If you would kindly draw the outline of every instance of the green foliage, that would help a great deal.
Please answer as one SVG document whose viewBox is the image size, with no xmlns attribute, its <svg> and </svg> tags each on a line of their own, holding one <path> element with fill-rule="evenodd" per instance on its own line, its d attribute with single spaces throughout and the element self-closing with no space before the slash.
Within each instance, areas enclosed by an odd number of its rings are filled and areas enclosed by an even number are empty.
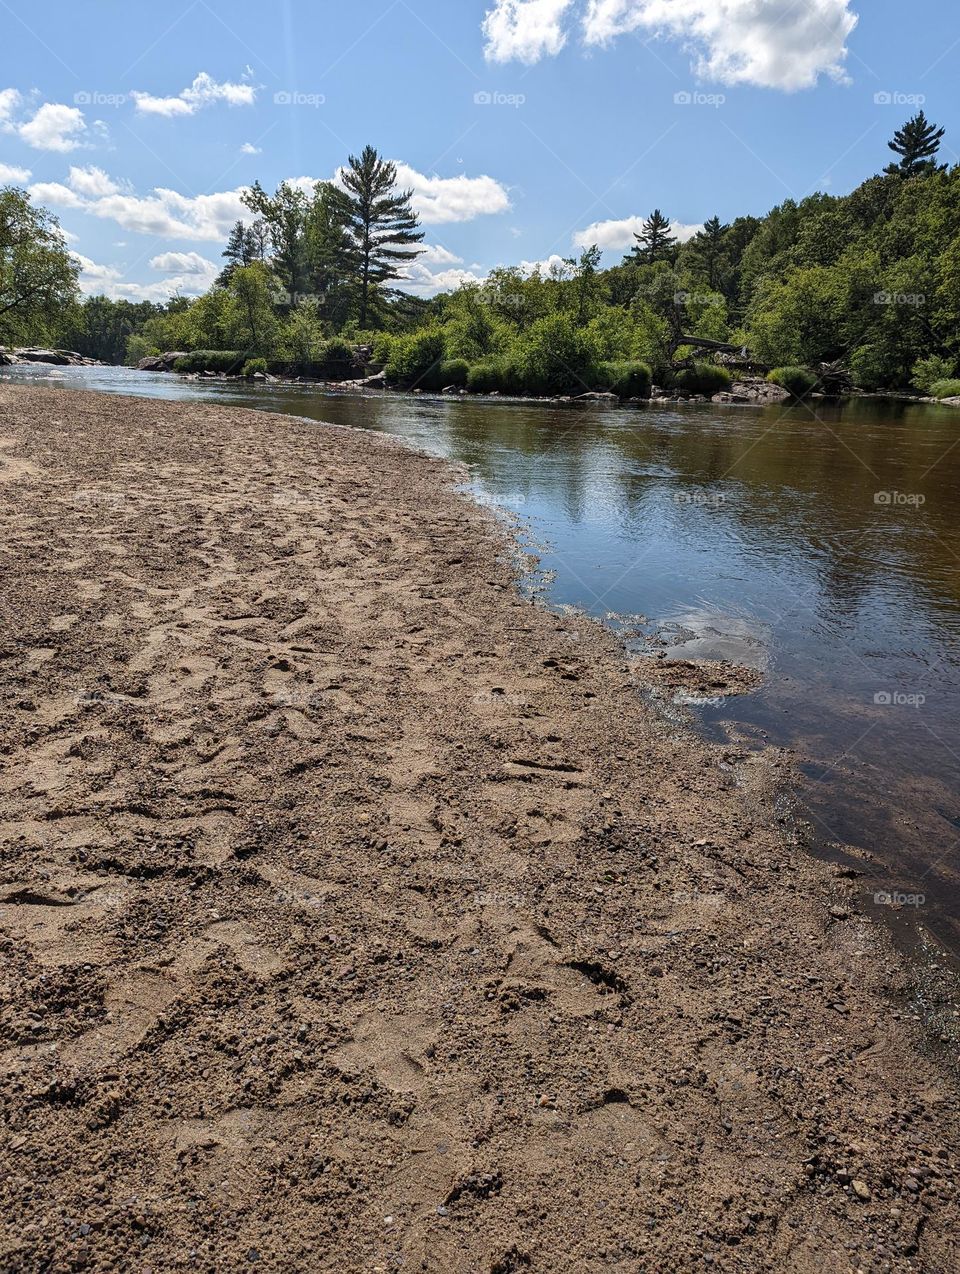
<svg viewBox="0 0 960 1274">
<path fill-rule="evenodd" d="M 26 191 L 11 186 L 0 189 L 0 344 L 17 344 L 45 338 L 47 333 L 77 301 L 79 264 L 69 252 L 57 219 L 45 209 L 34 207 Z"/>
<path fill-rule="evenodd" d="M 849 360 L 854 380 L 858 388 L 869 391 L 873 391 L 891 386 L 891 371 L 883 349 L 877 345 L 867 344 L 856 349 Z"/>
<path fill-rule="evenodd" d="M 787 390 L 794 398 L 801 399 L 807 397 L 816 387 L 819 382 L 818 377 L 812 372 L 802 367 L 793 366 L 774 369 L 767 375 L 768 382 L 775 384 Z"/>
<path fill-rule="evenodd" d="M 596 360 L 591 343 L 566 314 L 556 314 L 537 321 L 519 342 L 517 352 L 522 386 L 529 393 L 546 395 L 588 392 L 595 376 Z"/>
<path fill-rule="evenodd" d="M 443 332 L 437 327 L 416 333 L 395 338 L 391 344 L 390 355 L 385 369 L 387 380 L 411 388 L 433 389 L 444 387 L 437 384 L 440 377 L 440 368 L 445 352 Z"/>
<path fill-rule="evenodd" d="M 136 367 L 143 359 L 155 356 L 163 352 L 153 345 L 142 335 L 138 333 L 133 333 L 127 337 L 124 361 L 128 366 Z"/>
<path fill-rule="evenodd" d="M 211 371 L 223 374 L 237 374 L 247 361 L 243 352 L 234 351 L 212 350 L 197 350 L 176 359 L 173 365 L 173 371 L 180 373 L 193 373 Z"/>
<path fill-rule="evenodd" d="M 955 359 L 934 355 L 920 359 L 914 365 L 911 384 L 925 394 L 930 395 L 934 385 L 940 382 L 949 380 L 953 377 L 957 366 Z"/>
<path fill-rule="evenodd" d="M 650 394 L 652 380 L 651 369 L 645 364 L 637 362 L 604 363 L 599 371 L 597 385 L 617 395 L 623 399 L 638 398 L 648 398 Z"/>
<path fill-rule="evenodd" d="M 672 376 L 672 387 L 682 393 L 688 393 L 692 395 L 711 395 L 729 388 L 732 383 L 732 375 L 724 368 L 710 363 L 698 362 L 691 368 L 683 368 Z"/>
<path fill-rule="evenodd" d="M 268 366 L 266 358 L 253 358 L 246 360 L 242 369 L 241 375 L 246 378 L 252 377 L 256 374 L 266 374 Z"/>
<path fill-rule="evenodd" d="M 522 389 L 521 379 L 516 365 L 508 359 L 501 357 L 472 365 L 469 370 L 467 381 L 467 388 L 470 393 L 486 394 L 496 392 L 501 394 L 514 395 L 519 394 Z"/>
<path fill-rule="evenodd" d="M 946 379 L 937 382 L 931 386 L 930 392 L 932 397 L 939 399 L 960 396 L 960 379 Z"/>
<path fill-rule="evenodd" d="M 438 381 L 442 382 L 441 389 L 450 387 L 463 388 L 467 386 L 470 367 L 469 363 L 463 359 L 449 359 L 442 362 L 439 367 Z"/>
</svg>

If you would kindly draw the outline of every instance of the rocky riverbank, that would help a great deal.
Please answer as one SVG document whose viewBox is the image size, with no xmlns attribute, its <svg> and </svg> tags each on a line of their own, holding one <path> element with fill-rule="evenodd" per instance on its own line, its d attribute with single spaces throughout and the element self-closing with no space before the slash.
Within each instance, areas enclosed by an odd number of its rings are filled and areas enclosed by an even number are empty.
<svg viewBox="0 0 960 1274">
<path fill-rule="evenodd" d="M 791 776 L 786 757 L 749 756 L 705 744 L 648 707 L 649 665 L 626 662 L 612 634 L 525 602 L 516 590 L 510 532 L 455 489 L 462 472 L 386 439 L 258 412 L 0 385 L 0 491 L 6 571 L 0 649 L 3 1006 L 0 1267 L 13 1270 L 528 1271 L 951 1271 L 960 1265 L 958 1092 L 945 1058 L 931 1056 L 913 1001 L 913 974 L 859 910 L 850 871 L 813 862 L 794 842 L 775 802 Z"/>
</svg>

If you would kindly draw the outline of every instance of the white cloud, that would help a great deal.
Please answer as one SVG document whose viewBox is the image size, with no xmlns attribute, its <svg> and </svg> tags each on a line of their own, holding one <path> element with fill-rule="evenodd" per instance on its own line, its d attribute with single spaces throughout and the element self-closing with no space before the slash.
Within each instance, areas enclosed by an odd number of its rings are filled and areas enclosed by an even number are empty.
<svg viewBox="0 0 960 1274">
<path fill-rule="evenodd" d="M 30 120 L 19 125 L 16 130 L 21 138 L 31 146 L 37 149 L 68 153 L 84 144 L 76 136 L 85 132 L 87 127 L 82 112 L 77 108 L 60 104 L 44 103 Z"/>
<path fill-rule="evenodd" d="M 21 96 L 17 89 L 11 88 L 0 90 L 0 126 L 7 126 L 7 131 L 13 115 L 21 103 Z"/>
<path fill-rule="evenodd" d="M 422 257 L 405 269 L 404 277 L 398 281 L 398 287 L 405 292 L 422 297 L 431 297 L 441 292 L 456 290 L 463 283 L 481 283 L 484 276 L 467 269 L 453 267 L 438 271 L 432 271 Z"/>
<path fill-rule="evenodd" d="M 553 269 L 570 274 L 570 268 L 566 261 L 558 254 L 551 254 L 548 258 L 538 261 L 521 261 L 518 266 L 519 270 L 526 275 L 531 275 L 538 271 L 544 276 L 549 275 Z"/>
<path fill-rule="evenodd" d="M 437 244 L 433 245 L 425 244 L 422 252 L 418 259 L 421 264 L 426 264 L 450 266 L 463 265 L 463 259 L 442 246 Z"/>
<path fill-rule="evenodd" d="M 35 203 L 44 205 L 49 204 L 72 209 L 85 209 L 87 205 L 83 198 L 70 188 L 60 183 L 33 183 L 28 192 Z"/>
<path fill-rule="evenodd" d="M 31 175 L 30 170 L 15 166 L 9 165 L 4 163 L 0 163 L 0 184 L 21 184 L 29 180 Z"/>
<path fill-rule="evenodd" d="M 851 8 L 853 0 L 693 0 L 582 0 L 582 35 L 587 46 L 605 46 L 624 34 L 638 32 L 675 38 L 693 51 L 697 75 L 732 85 L 746 84 L 789 91 L 814 86 L 822 74 L 843 80 L 847 39 L 859 20 Z M 497 0 L 483 22 L 487 59 L 500 62 L 515 60 L 529 64 L 560 52 L 568 39 L 564 21 L 576 0 Z"/>
<path fill-rule="evenodd" d="M 120 192 L 121 187 L 101 169 L 95 166 L 81 167 L 70 166 L 68 184 L 75 191 L 82 195 L 92 197 L 102 197 Z"/>
<path fill-rule="evenodd" d="M 482 27 L 486 39 L 485 54 L 488 60 L 498 62 L 517 60 L 530 65 L 546 55 L 557 55 L 567 42 L 562 21 L 575 0 L 496 0 L 495 7 L 487 12 Z"/>
<path fill-rule="evenodd" d="M 262 149 L 249 142 L 246 142 L 241 145 L 240 149 L 241 153 L 248 155 L 257 155 L 262 153 Z"/>
<path fill-rule="evenodd" d="M 151 268 L 164 273 L 199 274 L 215 277 L 220 272 L 220 268 L 214 263 L 195 252 L 180 252 L 170 251 L 154 257 L 148 262 Z"/>
<path fill-rule="evenodd" d="M 641 216 L 632 216 L 624 219 L 596 222 L 574 234 L 572 243 L 579 248 L 586 248 L 595 244 L 605 250 L 632 248 L 636 242 L 634 236 L 641 232 L 646 218 Z M 686 242 L 703 229 L 702 223 L 691 225 L 679 222 L 671 222 L 670 233 L 682 242 Z"/>
<path fill-rule="evenodd" d="M 605 45 L 621 34 L 642 30 L 669 35 L 686 42 L 695 52 L 695 70 L 701 77 L 733 85 L 747 84 L 790 91 L 814 86 L 822 73 L 842 80 L 847 40 L 859 19 L 851 10 L 849 0 L 702 0 L 590 0 L 582 25 L 587 44 Z"/>
<path fill-rule="evenodd" d="M 469 221 L 480 215 L 498 214 L 510 209 L 509 194 L 502 184 L 489 176 L 469 177 L 463 174 L 452 178 L 428 177 L 404 163 L 397 163 L 397 180 L 400 188 L 411 188 L 413 192 L 413 208 L 425 224 L 440 224 Z"/>
<path fill-rule="evenodd" d="M 131 96 L 135 102 L 137 111 L 169 118 L 191 115 L 203 107 L 224 101 L 229 106 L 254 105 L 257 88 L 249 82 L 217 82 L 208 73 L 201 71 L 190 85 L 174 97 L 158 97 L 145 92 L 133 91 Z"/>
<path fill-rule="evenodd" d="M 122 277 L 122 272 L 114 267 L 99 264 L 80 253 L 72 253 L 74 259 L 79 262 L 81 269 L 79 282 L 81 290 L 87 295 L 111 294 L 111 290 L 117 285 Z"/>
<path fill-rule="evenodd" d="M 79 253 L 73 253 L 74 258 L 81 264 L 80 286 L 85 295 L 105 295 L 115 300 L 124 299 L 132 301 L 148 300 L 164 304 L 175 293 L 187 296 L 198 296 L 207 291 L 219 272 L 219 267 L 194 253 L 168 253 L 152 259 L 149 266 L 172 277 L 153 282 L 123 281 L 123 271 L 117 267 L 98 263 Z"/>
</svg>

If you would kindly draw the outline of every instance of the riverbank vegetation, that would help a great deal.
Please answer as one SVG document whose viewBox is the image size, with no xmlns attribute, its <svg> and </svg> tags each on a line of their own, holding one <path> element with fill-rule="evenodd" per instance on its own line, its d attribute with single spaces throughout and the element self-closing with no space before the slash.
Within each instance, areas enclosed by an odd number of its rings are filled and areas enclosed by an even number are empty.
<svg viewBox="0 0 960 1274">
<path fill-rule="evenodd" d="M 238 370 L 257 358 L 273 373 L 344 380 L 383 368 L 387 382 L 412 388 L 551 395 L 596 390 L 644 398 L 654 383 L 685 393 L 708 395 L 729 387 L 732 372 L 766 373 L 798 398 L 829 384 L 947 396 L 960 370 L 960 165 L 948 169 L 936 161 L 943 132 L 919 113 L 889 143 L 895 161 L 845 197 L 821 194 L 784 202 L 763 217 L 743 216 L 726 225 L 716 216 L 684 244 L 672 237 L 670 217 L 656 208 L 622 262 L 604 270 L 597 246 L 548 269 L 495 268 L 484 280 L 425 301 L 402 291 L 403 281 L 423 242 L 409 192 L 396 189 L 396 168 L 370 147 L 351 159 L 337 182 L 319 182 L 311 193 L 284 183 L 271 196 L 256 182 L 244 197 L 252 217 L 235 225 L 224 252 L 225 266 L 213 289 L 193 301 L 177 296 L 165 306 L 92 298 L 66 305 L 64 293 L 74 287 L 65 246 L 57 253 L 55 221 L 13 190 L 2 191 L 6 204 L 33 218 L 40 233 L 34 253 L 53 252 L 52 286 L 30 300 L 30 264 L 22 264 L 27 295 L 1 314 L 6 341 L 15 329 L 111 362 L 136 362 L 167 350 L 189 355 L 176 370 Z M 18 267 L 5 221 L 2 251 L 4 302 Z"/>
</svg>

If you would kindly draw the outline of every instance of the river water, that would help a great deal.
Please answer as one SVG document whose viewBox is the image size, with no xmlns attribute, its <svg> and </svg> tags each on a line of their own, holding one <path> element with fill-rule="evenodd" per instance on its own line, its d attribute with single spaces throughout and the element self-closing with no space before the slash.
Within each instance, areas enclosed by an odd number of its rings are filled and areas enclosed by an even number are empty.
<svg viewBox="0 0 960 1274">
<path fill-rule="evenodd" d="M 862 902 L 906 937 L 919 925 L 960 953 L 960 411 L 939 407 L 860 399 L 842 407 L 647 406 L 639 409 L 579 408 L 490 401 L 322 392 L 314 386 L 247 386 L 111 368 L 52 369 L 35 365 L 4 369 L 2 378 L 170 399 L 225 401 L 393 434 L 435 454 L 470 465 L 475 495 L 520 516 L 538 550 L 552 604 L 573 606 L 619 627 L 633 650 L 693 658 L 726 658 L 764 670 L 762 689 L 746 696 L 691 707 L 704 730 L 754 748 L 771 743 L 795 750 L 801 779 L 799 801 L 816 850 L 829 855 L 849 846 L 863 876 Z"/>
</svg>

